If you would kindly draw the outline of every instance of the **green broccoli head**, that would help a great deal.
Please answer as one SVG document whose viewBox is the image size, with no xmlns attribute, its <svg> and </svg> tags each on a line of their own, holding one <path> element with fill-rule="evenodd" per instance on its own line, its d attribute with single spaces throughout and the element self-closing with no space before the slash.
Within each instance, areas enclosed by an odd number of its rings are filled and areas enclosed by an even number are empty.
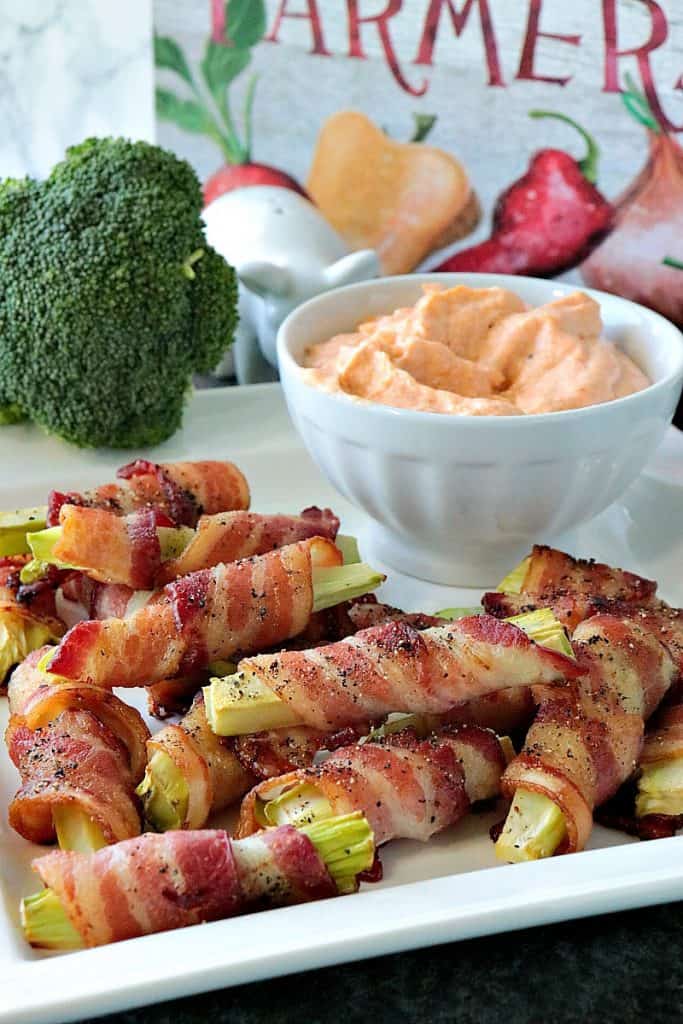
<svg viewBox="0 0 683 1024">
<path fill-rule="evenodd" d="M 192 373 L 211 370 L 231 342 L 236 322 L 237 286 L 234 271 L 205 241 L 201 217 L 202 199 L 198 179 L 188 163 L 152 144 L 116 139 L 90 139 L 70 149 L 45 182 L 9 179 L 0 185 L 0 424 L 17 420 L 23 413 L 46 430 L 80 446 L 138 447 L 160 443 L 178 429 Z"/>
</svg>

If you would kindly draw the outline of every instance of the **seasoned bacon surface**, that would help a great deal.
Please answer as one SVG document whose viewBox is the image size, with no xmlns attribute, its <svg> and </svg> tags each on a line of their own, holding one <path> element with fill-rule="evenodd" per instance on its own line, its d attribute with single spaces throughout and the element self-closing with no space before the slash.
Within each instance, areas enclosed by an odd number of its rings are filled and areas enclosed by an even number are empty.
<svg viewBox="0 0 683 1024">
<path fill-rule="evenodd" d="M 565 592 L 574 595 L 583 594 L 589 597 L 599 596 L 604 598 L 638 604 L 646 604 L 655 596 L 656 583 L 634 574 L 591 559 L 587 560 L 576 558 L 558 550 L 545 546 L 535 545 L 532 550 L 528 567 L 521 589 L 522 593 L 530 595 L 559 594 Z"/>
<path fill-rule="evenodd" d="M 235 652 L 265 649 L 302 632 L 310 618 L 313 605 L 312 546 L 328 546 L 337 555 L 337 549 L 329 541 L 318 539 L 303 541 L 263 555 L 192 574 L 170 584 L 157 593 L 154 600 L 128 618 L 81 622 L 72 628 L 58 645 L 49 670 L 70 679 L 87 679 L 99 686 L 134 686 L 189 673 L 206 666 L 214 660 L 230 658 Z"/>
<path fill-rule="evenodd" d="M 578 669 L 572 660 L 536 645 L 517 627 L 482 614 L 419 632 L 407 623 L 395 622 L 365 630 L 340 642 L 311 650 L 244 659 L 240 667 L 257 675 L 260 680 L 294 708 L 305 724 L 328 731 L 359 722 L 376 720 L 393 711 L 439 714 L 452 710 L 457 704 L 498 690 L 526 686 L 532 682 L 554 684 L 576 676 Z"/>
<path fill-rule="evenodd" d="M 157 531 L 158 515 L 154 509 L 146 509 L 121 517 L 101 508 L 63 505 L 60 512 L 61 533 L 54 547 L 53 556 L 57 561 L 83 569 L 91 577 L 99 582 L 123 584 L 134 589 L 151 589 L 159 573 L 161 562 L 161 548 Z"/>
<path fill-rule="evenodd" d="M 199 521 L 195 536 L 179 557 L 162 564 L 156 584 L 163 584 L 183 575 L 216 565 L 262 554 L 295 542 L 318 536 L 335 540 L 339 526 L 339 519 L 328 509 L 322 510 L 312 507 L 303 511 L 299 516 L 279 515 L 263 515 L 242 511 L 232 512 L 202 517 Z"/>
<path fill-rule="evenodd" d="M 249 853 L 220 829 L 145 835 L 90 854 L 54 852 L 35 860 L 32 865 L 44 883 L 55 892 L 73 925 L 81 935 L 86 946 L 95 946 L 143 935 L 230 917 L 265 906 L 304 902 L 336 895 L 336 887 L 311 840 L 295 829 L 285 825 L 249 841 Z"/>
<path fill-rule="evenodd" d="M 53 680 L 37 667 L 48 647 L 31 653 L 11 676 L 8 695 L 11 714 L 5 737 L 9 752 L 21 775 L 22 785 L 10 807 L 10 824 L 26 837 L 38 842 L 49 842 L 55 839 L 51 813 L 55 807 L 67 803 L 75 803 L 99 825 L 105 837 L 111 842 L 137 834 L 140 828 L 137 800 L 133 791 L 144 770 L 149 732 L 137 710 L 125 704 L 110 691 L 80 683 Z"/>
<path fill-rule="evenodd" d="M 58 525 L 61 507 L 69 504 L 105 509 L 122 516 L 149 507 L 165 513 L 172 524 L 194 526 L 201 515 L 248 508 L 250 498 L 248 485 L 241 471 L 231 462 L 207 461 L 166 463 L 159 465 L 142 459 L 121 468 L 118 472 L 118 481 L 81 493 L 51 491 L 48 502 L 48 526 Z"/>
<path fill-rule="evenodd" d="M 8 728 L 8 751 L 22 778 L 22 784 L 9 807 L 9 824 L 28 840 L 39 843 L 53 842 L 55 838 L 52 813 L 56 806 L 73 803 L 97 823 L 106 839 L 111 843 L 140 833 L 140 820 L 133 790 L 134 784 L 126 749 L 107 727 L 88 711 L 65 711 L 43 728 L 32 730 L 20 722 L 11 722 Z"/>
<path fill-rule="evenodd" d="M 260 783 L 243 801 L 238 831 L 242 837 L 260 829 L 255 816 L 256 800 L 267 801 L 297 783 L 310 782 L 328 799 L 334 815 L 361 809 L 372 827 L 377 846 L 394 838 L 410 838 L 423 841 L 460 820 L 473 802 L 498 795 L 500 777 L 505 765 L 505 758 L 496 734 L 473 726 L 444 727 L 426 740 L 421 740 L 410 730 L 388 736 L 383 741 L 345 747 L 335 752 L 318 767 L 301 770 Z"/>
<path fill-rule="evenodd" d="M 602 611 L 608 611 L 615 601 L 633 607 L 656 605 L 656 583 L 634 574 L 593 560 L 578 559 L 566 553 L 549 547 L 536 545 L 532 550 L 527 571 L 518 594 L 495 591 L 486 593 L 481 601 L 487 613 L 503 618 L 545 607 L 551 608 L 557 618 L 572 630 L 583 620 Z"/>
</svg>

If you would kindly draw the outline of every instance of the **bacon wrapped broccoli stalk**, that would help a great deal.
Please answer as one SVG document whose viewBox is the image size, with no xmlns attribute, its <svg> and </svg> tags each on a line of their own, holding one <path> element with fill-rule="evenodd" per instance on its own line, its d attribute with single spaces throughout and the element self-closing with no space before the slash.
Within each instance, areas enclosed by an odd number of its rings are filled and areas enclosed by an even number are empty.
<svg viewBox="0 0 683 1024">
<path fill-rule="evenodd" d="M 267 649 L 303 632 L 314 613 L 375 588 L 385 578 L 363 564 L 341 566 L 342 554 L 329 539 L 313 538 L 255 557 L 190 574 L 156 592 L 142 608 L 127 618 L 80 622 L 70 630 L 56 648 L 48 669 L 69 679 L 85 679 L 103 687 L 146 685 L 207 667 L 213 661 L 231 658 L 237 651 L 246 652 Z"/>
<path fill-rule="evenodd" d="M 561 619 L 574 627 L 573 646 L 584 673 L 565 693 L 539 694 L 540 710 L 527 736 L 525 747 L 503 776 L 503 792 L 512 799 L 510 810 L 496 848 L 501 858 L 512 862 L 582 849 L 591 833 L 593 810 L 612 796 L 633 774 L 641 754 L 644 724 L 680 675 L 681 649 L 676 650 L 671 611 L 656 599 L 656 583 L 594 561 L 579 560 L 553 549 L 539 547 L 502 583 L 499 592 L 485 595 L 484 606 L 496 614 L 546 605 Z"/>
<path fill-rule="evenodd" d="M 92 853 L 53 852 L 32 862 L 46 888 L 22 902 L 21 915 L 25 935 L 30 944 L 53 951 L 96 946 L 200 923 L 224 919 L 265 907 L 303 903 L 357 890 L 359 875 L 371 868 L 376 851 L 370 826 L 360 813 L 327 819 L 299 829 L 286 825 L 235 841 L 224 830 L 201 830 L 147 834 Z"/>
<path fill-rule="evenodd" d="M 350 725 L 376 721 L 393 712 L 441 715 L 470 700 L 505 689 L 513 689 L 541 683 L 558 684 L 575 677 L 580 670 L 570 657 L 534 643 L 520 627 L 482 614 L 420 631 L 406 622 L 397 621 L 367 629 L 339 642 L 307 651 L 290 651 L 241 660 L 236 676 L 215 682 L 205 689 L 208 720 L 219 735 L 240 735 L 258 730 L 304 724 L 328 732 Z"/>
<path fill-rule="evenodd" d="M 138 712 L 107 690 L 52 677 L 41 669 L 41 662 L 49 652 L 48 648 L 35 651 L 14 671 L 9 688 L 10 718 L 5 737 L 10 756 L 20 773 L 22 785 L 9 806 L 9 823 L 25 838 L 42 844 L 58 840 L 62 848 L 91 848 L 139 834 L 141 825 L 139 807 L 134 790 L 144 770 L 149 732 Z"/>
<path fill-rule="evenodd" d="M 500 778 L 506 763 L 506 744 L 492 732 L 475 726 L 445 726 L 424 739 L 410 729 L 391 734 L 381 739 L 344 747 L 332 754 L 319 766 L 296 771 L 262 782 L 249 793 L 242 805 L 238 834 L 244 837 L 270 825 L 313 823 L 338 814 L 361 811 L 370 823 L 378 846 L 397 837 L 426 841 L 433 835 L 457 823 L 467 812 L 471 804 L 498 796 L 500 789 Z"/>
<path fill-rule="evenodd" d="M 552 608 L 556 617 L 572 630 L 583 620 L 603 609 L 606 602 L 616 602 L 639 608 L 658 603 L 656 599 L 656 583 L 634 574 L 593 560 L 578 559 L 564 552 L 545 546 L 535 545 L 530 554 L 502 581 L 497 590 L 485 594 L 482 601 L 485 611 L 498 617 L 505 617 L 542 608 Z"/>
</svg>

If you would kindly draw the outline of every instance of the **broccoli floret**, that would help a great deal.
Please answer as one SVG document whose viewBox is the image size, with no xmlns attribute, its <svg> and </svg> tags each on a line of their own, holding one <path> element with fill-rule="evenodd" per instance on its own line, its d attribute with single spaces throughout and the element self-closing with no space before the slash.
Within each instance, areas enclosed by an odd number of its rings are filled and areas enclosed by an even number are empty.
<svg viewBox="0 0 683 1024">
<path fill-rule="evenodd" d="M 10 179 L 0 185 L 0 425 L 27 416 L 44 429 L 80 446 L 136 447 L 157 444 L 178 430 L 192 374 L 212 369 L 231 342 L 236 321 L 237 288 L 234 270 L 206 243 L 201 218 L 202 199 L 199 182 L 190 164 L 147 142 L 92 138 L 72 148 L 44 182 Z"/>
</svg>

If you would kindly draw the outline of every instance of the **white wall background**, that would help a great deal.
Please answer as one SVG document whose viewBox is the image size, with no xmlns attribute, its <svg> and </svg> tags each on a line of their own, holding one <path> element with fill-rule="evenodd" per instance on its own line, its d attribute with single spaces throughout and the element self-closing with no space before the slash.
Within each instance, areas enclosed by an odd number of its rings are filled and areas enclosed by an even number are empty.
<svg viewBox="0 0 683 1024">
<path fill-rule="evenodd" d="M 43 177 L 63 154 L 66 147 L 90 135 L 120 134 L 136 138 L 154 139 L 153 76 L 151 48 L 152 22 L 151 0 L 0 0 L 0 177 L 30 175 Z"/>
</svg>

